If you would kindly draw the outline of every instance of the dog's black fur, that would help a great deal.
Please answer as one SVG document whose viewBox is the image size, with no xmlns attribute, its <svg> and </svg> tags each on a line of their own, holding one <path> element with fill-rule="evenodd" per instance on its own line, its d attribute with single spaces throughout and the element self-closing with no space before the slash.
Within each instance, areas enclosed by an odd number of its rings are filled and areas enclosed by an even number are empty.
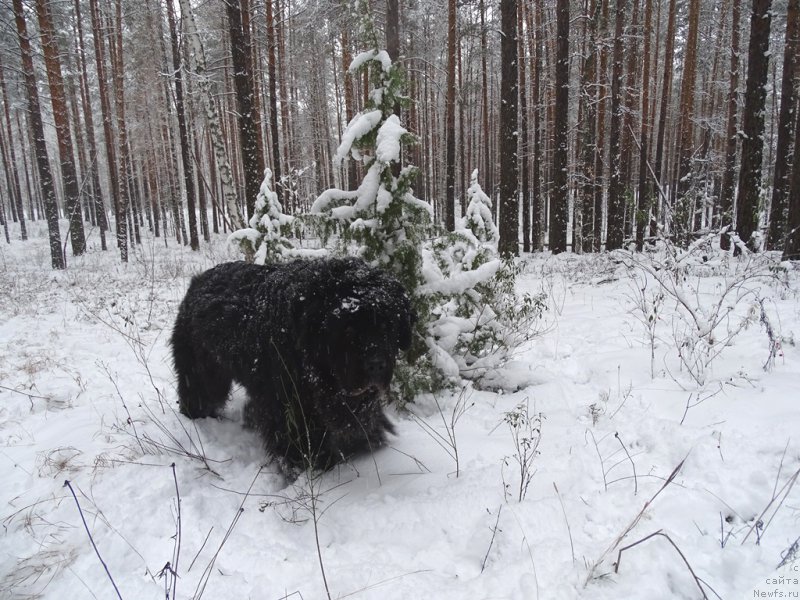
<svg viewBox="0 0 800 600">
<path fill-rule="evenodd" d="M 216 416 L 225 405 L 232 381 L 240 382 L 250 396 L 244 410 L 245 423 L 259 432 L 268 450 L 287 472 L 312 468 L 325 469 L 350 456 L 379 447 L 393 429 L 383 410 L 398 351 L 410 346 L 414 315 L 407 293 L 394 277 L 355 258 L 289 262 L 264 266 L 238 262 L 222 264 L 194 277 L 179 310 L 171 339 L 181 413 L 193 418 Z"/>
</svg>

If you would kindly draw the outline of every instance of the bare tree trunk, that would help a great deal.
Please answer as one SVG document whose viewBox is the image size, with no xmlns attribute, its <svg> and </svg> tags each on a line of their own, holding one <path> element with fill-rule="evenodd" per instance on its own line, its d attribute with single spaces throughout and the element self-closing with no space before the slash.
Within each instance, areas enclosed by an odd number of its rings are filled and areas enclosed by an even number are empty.
<svg viewBox="0 0 800 600">
<path fill-rule="evenodd" d="M 448 0 L 448 30 L 447 53 L 448 57 L 447 68 L 447 94 L 445 107 L 446 115 L 446 128 L 445 132 L 446 146 L 446 162 L 445 226 L 448 231 L 453 231 L 455 227 L 455 115 L 456 89 L 456 55 L 457 19 L 456 0 Z"/>
<path fill-rule="evenodd" d="M 518 192 L 518 119 L 517 36 L 516 26 L 517 0 L 500 0 L 501 24 L 501 97 L 503 101 L 500 107 L 500 146 L 502 153 L 500 159 L 501 165 L 500 174 L 499 231 L 500 237 L 498 247 L 500 254 L 506 256 L 515 256 L 519 255 L 518 234 L 519 220 L 518 211 L 519 207 Z"/>
<path fill-rule="evenodd" d="M 748 53 L 748 67 L 743 115 L 743 126 L 742 159 L 739 177 L 739 191 L 736 215 L 736 229 L 739 237 L 751 250 L 755 249 L 755 241 L 753 235 L 757 230 L 763 154 L 763 139 L 765 119 L 764 113 L 769 59 L 768 52 L 771 21 L 771 0 L 753 0 L 751 17 L 750 38 Z M 734 251 L 739 252 L 738 245 Z"/>
<path fill-rule="evenodd" d="M 649 103 L 650 81 L 650 62 L 652 27 L 652 0 L 646 0 L 643 30 L 644 45 L 643 50 L 643 72 L 641 85 L 642 89 L 641 109 L 640 148 L 638 183 L 639 206 L 635 218 L 635 229 L 636 249 L 642 252 L 644 241 L 644 234 L 648 221 L 652 203 L 651 190 L 649 185 L 650 177 L 648 173 L 648 146 L 650 122 Z"/>
<path fill-rule="evenodd" d="M 723 177 L 720 190 L 720 225 L 723 229 L 727 228 L 722 234 L 720 240 L 720 246 L 722 250 L 729 250 L 731 241 L 731 231 L 733 224 L 733 201 L 736 170 L 737 130 L 738 95 L 740 60 L 740 18 L 741 0 L 732 0 L 732 20 L 729 86 L 727 100 L 727 119 L 725 155 Z"/>
<path fill-rule="evenodd" d="M 519 88 L 520 112 L 520 158 L 521 180 L 522 220 L 523 252 L 531 252 L 531 236 L 530 225 L 531 209 L 530 186 L 530 162 L 529 151 L 527 77 L 526 43 L 523 35 L 525 20 L 526 5 L 523 1 L 518 7 L 518 24 Z"/>
<path fill-rule="evenodd" d="M 276 44 L 275 21 L 273 13 L 272 0 L 265 0 L 266 14 L 267 48 L 268 78 L 270 121 L 270 130 L 273 161 L 272 168 L 276 190 L 279 198 L 285 209 L 286 196 L 283 189 L 282 178 L 282 169 L 279 131 L 278 122 L 277 93 Z M 287 99 L 283 98 L 284 104 Z"/>
<path fill-rule="evenodd" d="M 699 25 L 700 0 L 691 0 L 689 6 L 689 20 L 681 86 L 679 148 L 676 154 L 678 160 L 677 195 L 672 204 L 676 210 L 673 214 L 675 233 L 681 236 L 686 236 L 692 231 L 695 192 L 692 180 L 692 158 L 694 154 L 694 129 L 693 124 L 695 97 L 697 60 L 697 44 Z"/>
<path fill-rule="evenodd" d="M 676 11 L 676 0 L 670 0 L 666 38 L 665 54 L 663 62 L 664 68 L 662 83 L 661 102 L 659 112 L 659 127 L 656 145 L 656 153 L 654 171 L 657 175 L 656 185 L 660 186 L 662 190 L 666 190 L 666 167 L 664 159 L 664 153 L 668 106 L 672 84 L 672 67 L 674 52 L 674 46 Z M 654 237 L 657 233 L 657 226 L 660 212 L 659 207 L 662 201 L 660 194 L 656 196 L 655 215 L 651 222 L 650 235 Z"/>
<path fill-rule="evenodd" d="M 793 119 L 797 97 L 795 92 L 798 57 L 800 50 L 800 0 L 789 0 L 787 8 L 787 21 L 781 89 L 781 100 L 776 150 L 774 181 L 770 213 L 769 231 L 767 241 L 767 248 L 779 248 L 783 245 L 787 230 L 787 195 L 790 184 L 791 162 L 792 156 L 789 151 L 791 146 Z M 800 153 L 800 148 L 794 146 L 794 154 Z"/>
<path fill-rule="evenodd" d="M 569 213 L 569 193 L 567 172 L 568 146 L 569 96 L 569 0 L 558 0 L 556 7 L 557 19 L 557 27 L 555 69 L 555 102 L 553 150 L 553 191 L 550 212 L 550 232 L 549 247 L 554 254 L 567 251 L 567 232 Z"/>
<path fill-rule="evenodd" d="M 175 104 L 178 123 L 184 186 L 187 200 L 189 235 L 191 249 L 195 251 L 199 250 L 199 242 L 197 229 L 196 198 L 195 184 L 193 163 L 190 155 L 191 150 L 184 98 L 181 53 L 178 41 L 176 22 L 173 0 L 167 0 L 166 3 L 172 53 L 173 69 L 173 76 L 175 84 Z"/>
<path fill-rule="evenodd" d="M 237 107 L 237 120 L 240 137 L 240 145 L 241 161 L 244 177 L 247 214 L 252 215 L 264 172 L 264 163 L 258 141 L 258 130 L 254 110 L 254 93 L 253 76 L 250 66 L 250 56 L 249 31 L 243 30 L 243 18 L 240 0 L 225 0 L 231 43 L 233 74 Z"/>
<path fill-rule="evenodd" d="M 599 252 L 602 244 L 602 220 L 605 167 L 604 157 L 606 142 L 605 125 L 606 121 L 607 91 L 608 84 L 607 75 L 608 51 L 605 44 L 601 44 L 599 51 L 599 67 L 597 73 L 597 129 L 594 176 L 594 229 L 592 237 L 594 251 Z M 608 25 L 609 0 L 598 0 L 601 4 L 600 13 L 600 21 L 598 27 L 598 39 L 602 40 L 607 35 Z"/>
<path fill-rule="evenodd" d="M 618 0 L 616 8 L 615 28 L 612 63 L 611 102 L 611 118 L 609 135 L 611 167 L 608 190 L 608 205 L 606 250 L 615 250 L 623 247 L 624 235 L 624 192 L 622 183 L 622 158 L 620 140 L 622 120 L 621 107 L 621 89 L 623 66 L 623 25 L 626 7 L 626 0 Z"/>
<path fill-rule="evenodd" d="M 197 76 L 197 84 L 199 89 L 216 159 L 224 200 L 227 207 L 232 228 L 237 229 L 245 228 L 245 223 L 241 215 L 238 204 L 236 191 L 234 187 L 233 172 L 227 153 L 223 136 L 219 112 L 215 104 L 211 88 L 211 83 L 207 75 L 205 52 L 197 30 L 192 8 L 189 0 L 180 0 L 180 5 L 187 38 L 192 50 L 191 54 L 193 65 L 193 69 Z"/>
<path fill-rule="evenodd" d="M 800 148 L 800 111 L 797 111 L 796 117 L 794 147 L 795 147 L 791 182 L 788 195 L 788 229 L 783 254 L 783 260 L 800 260 L 800 151 L 796 150 Z"/>
<path fill-rule="evenodd" d="M 80 0 L 75 0 L 76 25 L 78 36 L 78 56 L 79 60 L 82 107 L 87 132 L 91 178 L 94 191 L 95 214 L 100 233 L 102 251 L 107 250 L 106 233 L 109 227 L 99 176 L 99 159 L 95 139 L 94 119 L 90 99 L 84 38 L 80 4 Z"/>
<path fill-rule="evenodd" d="M 47 74 L 57 140 L 66 211 L 69 222 L 69 230 L 72 253 L 76 256 L 81 255 L 85 252 L 85 239 L 80 202 L 79 184 L 73 148 L 67 103 L 57 44 L 49 7 L 46 0 L 36 0 L 36 9 L 42 46 Z"/>
<path fill-rule="evenodd" d="M 13 0 L 13 7 L 18 38 L 20 46 L 23 75 L 25 80 L 29 117 L 29 122 L 34 140 L 36 158 L 40 182 L 44 197 L 45 213 L 48 225 L 52 269 L 66 269 L 66 263 L 61 244 L 58 217 L 58 208 L 54 184 L 50 168 L 42 120 L 41 111 L 29 37 L 26 24 L 22 0 Z"/>
<path fill-rule="evenodd" d="M 7 171 L 7 175 L 10 175 L 11 182 L 10 191 L 12 195 L 10 202 L 12 209 L 12 213 L 16 211 L 16 218 L 20 224 L 20 231 L 22 242 L 28 239 L 19 176 L 16 167 L 16 157 L 9 106 L 10 102 L 7 92 L 2 61 L 0 61 L 0 90 L 3 99 L 5 127 L 7 132 L 10 167 Z"/>
<path fill-rule="evenodd" d="M 588 17 L 584 25 L 583 50 L 585 54 L 582 68 L 580 105 L 582 129 L 579 133 L 581 152 L 581 171 L 580 194 L 582 207 L 581 220 L 580 248 L 576 245 L 572 248 L 576 252 L 591 252 L 594 246 L 593 234 L 596 228 L 595 222 L 601 217 L 594 209 L 594 199 L 596 182 L 595 163 L 595 155 L 598 151 L 596 135 L 597 129 L 597 104 L 600 92 L 596 84 L 597 70 L 597 30 L 601 6 L 599 0 L 591 0 L 588 10 Z"/>
</svg>

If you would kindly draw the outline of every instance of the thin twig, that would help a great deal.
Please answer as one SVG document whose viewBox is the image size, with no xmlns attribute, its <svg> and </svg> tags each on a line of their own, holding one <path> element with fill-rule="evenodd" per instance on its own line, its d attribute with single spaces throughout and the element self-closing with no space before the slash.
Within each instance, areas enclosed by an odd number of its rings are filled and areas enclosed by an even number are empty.
<svg viewBox="0 0 800 600">
<path fill-rule="evenodd" d="M 122 597 L 118 588 L 109 570 L 107 565 L 100 554 L 87 523 L 77 497 L 73 489 L 69 480 L 65 480 L 64 484 L 70 491 L 74 499 L 76 504 L 85 529 L 97 556 L 103 566 L 108 577 L 119 599 L 122 600 Z"/>
<path fill-rule="evenodd" d="M 636 469 L 635 464 L 632 458 L 625 445 L 619 436 L 618 432 L 615 432 L 614 436 L 620 443 L 632 466 L 633 471 L 634 483 L 634 495 L 638 495 L 638 479 L 636 473 Z"/>
<path fill-rule="evenodd" d="M 497 532 L 498 532 L 499 522 L 503 506 L 501 504 L 498 511 L 496 521 L 492 530 L 492 536 L 488 547 L 485 555 L 482 562 L 481 567 L 480 573 L 482 574 L 484 572 L 488 558 L 496 536 Z"/>
<path fill-rule="evenodd" d="M 620 565 L 622 552 L 632 548 L 656 536 L 660 536 L 666 538 L 673 547 L 678 553 L 691 574 L 704 599 L 708 600 L 708 597 L 704 589 L 701 584 L 701 581 L 695 573 L 690 564 L 683 553 L 670 537 L 661 530 L 659 530 L 627 546 L 620 548 L 615 566 L 614 572 L 617 573 Z"/>
<path fill-rule="evenodd" d="M 576 563 L 576 559 L 575 554 L 573 538 L 571 532 L 571 528 L 562 498 L 555 482 L 552 483 L 558 498 L 561 505 L 562 511 L 566 525 L 570 542 L 572 559 L 574 565 Z"/>
</svg>

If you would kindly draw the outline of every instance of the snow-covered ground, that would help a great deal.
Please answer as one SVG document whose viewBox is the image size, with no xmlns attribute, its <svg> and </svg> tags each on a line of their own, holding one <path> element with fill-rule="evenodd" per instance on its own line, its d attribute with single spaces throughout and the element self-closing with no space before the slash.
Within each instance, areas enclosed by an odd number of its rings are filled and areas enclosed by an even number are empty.
<svg viewBox="0 0 800 600">
<path fill-rule="evenodd" d="M 699 598 L 703 589 L 709 598 L 800 597 L 800 486 L 794 486 L 800 468 L 800 277 L 794 267 L 750 280 L 740 261 L 729 264 L 715 256 L 688 269 L 679 295 L 683 308 L 669 294 L 661 301 L 654 281 L 669 265 L 654 270 L 643 291 L 642 266 L 627 268 L 607 256 L 526 256 L 520 290 L 547 294 L 549 308 L 538 332 L 495 377 L 508 388 L 504 394 L 472 387 L 418 400 L 409 408 L 417 417 L 394 412 L 397 433 L 387 448 L 323 475 L 288 484 L 266 460 L 256 435 L 243 429 L 237 412 L 244 395 L 237 390 L 225 419 L 191 422 L 176 413 L 176 397 L 167 341 L 176 310 L 192 274 L 237 255 L 220 240 L 198 252 L 150 239 L 123 266 L 114 251 L 71 258 L 66 272 L 52 272 L 44 231 L 33 224 L 33 240 L 0 245 L 0 586 L 1 598 L 97 598 L 316 599 L 321 598 L 406 599 Z M 728 284 L 742 280 L 722 302 L 719 315 L 735 308 L 706 341 L 715 357 L 704 367 L 682 368 L 678 349 L 689 361 L 718 298 Z M 520 463 L 537 444 L 520 502 Z M 647 323 L 653 301 L 657 304 L 652 358 Z M 725 334 L 744 320 L 748 325 L 727 341 Z M 615 574 L 619 550 L 660 532 L 623 552 Z M 774 349 L 774 364 L 763 368 Z"/>
</svg>

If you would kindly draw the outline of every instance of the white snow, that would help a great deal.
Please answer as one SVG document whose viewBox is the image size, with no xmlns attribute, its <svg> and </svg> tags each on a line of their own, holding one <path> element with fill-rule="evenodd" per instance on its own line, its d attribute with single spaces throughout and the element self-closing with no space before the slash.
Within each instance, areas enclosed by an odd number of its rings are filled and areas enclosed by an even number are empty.
<svg viewBox="0 0 800 600">
<path fill-rule="evenodd" d="M 800 535 L 800 486 L 794 485 L 800 468 L 800 349 L 800 276 L 791 263 L 783 282 L 756 281 L 768 318 L 780 337 L 772 370 L 762 369 L 771 346 L 758 316 L 723 348 L 712 364 L 705 387 L 698 389 L 680 366 L 673 337 L 681 316 L 675 303 L 664 302 L 657 317 L 654 377 L 650 372 L 650 343 L 632 304 L 637 284 L 618 263 L 601 256 L 541 255 L 525 259 L 519 291 L 548 293 L 548 328 L 519 349 L 494 377 L 511 392 L 500 394 L 467 386 L 460 405 L 461 390 L 418 398 L 411 408 L 417 418 L 393 411 L 397 432 L 386 447 L 314 479 L 288 484 L 267 461 L 256 435 L 241 426 L 242 391 L 236 388 L 225 418 L 190 421 L 178 414 L 168 340 L 177 308 L 193 273 L 241 255 L 220 236 L 197 252 L 147 237 L 122 266 L 115 251 L 99 252 L 96 232 L 90 232 L 88 254 L 70 258 L 68 271 L 52 272 L 43 224 L 29 223 L 32 240 L 22 243 L 12 224 L 13 244 L 0 247 L 0 597 L 64 600 L 118 597 L 89 539 L 66 480 L 70 480 L 97 548 L 123 599 L 160 599 L 175 582 L 177 598 L 327 598 L 319 564 L 323 564 L 331 597 L 388 600 L 690 598 L 700 597 L 698 587 L 672 541 L 697 575 L 722 598 L 757 598 L 768 592 L 800 593 L 797 554 L 775 569 Z M 541 418 L 538 452 L 525 499 L 518 502 L 519 473 L 507 414 L 521 406 Z M 687 276 L 706 270 L 686 302 L 707 319 L 721 288 L 737 276 L 738 262 L 712 261 L 687 268 Z M 618 550 L 657 532 L 664 533 L 623 551 L 617 574 Z M 452 423 L 459 469 L 447 440 Z M 659 491 L 681 460 L 675 480 Z M 318 522 L 311 519 L 312 492 Z"/>
</svg>

